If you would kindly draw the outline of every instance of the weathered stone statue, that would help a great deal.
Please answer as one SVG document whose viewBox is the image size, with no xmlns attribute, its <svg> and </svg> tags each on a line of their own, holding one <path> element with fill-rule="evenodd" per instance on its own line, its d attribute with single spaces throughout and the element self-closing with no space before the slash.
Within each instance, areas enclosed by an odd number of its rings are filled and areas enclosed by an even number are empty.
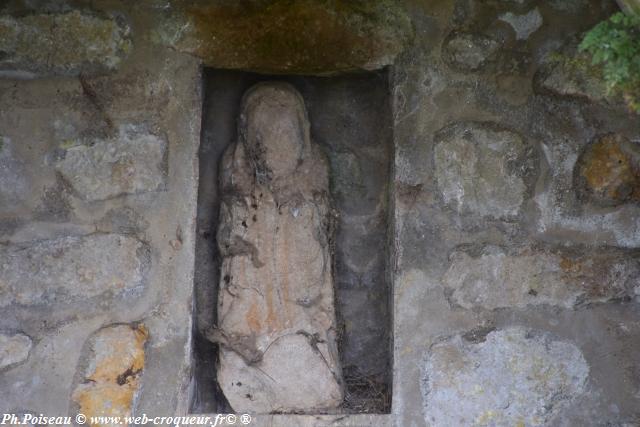
<svg viewBox="0 0 640 427">
<path fill-rule="evenodd" d="M 337 407 L 342 401 L 342 380 L 335 335 L 334 298 L 329 238 L 328 165 L 318 146 L 311 143 L 308 118 L 301 95 L 290 85 L 279 83 L 263 83 L 253 87 L 244 95 L 239 123 L 238 142 L 232 145 L 224 155 L 222 169 L 222 199 L 218 239 L 222 260 L 218 307 L 218 328 L 211 332 L 211 338 L 220 343 L 219 383 L 234 411 L 269 412 L 309 412 Z"/>
</svg>

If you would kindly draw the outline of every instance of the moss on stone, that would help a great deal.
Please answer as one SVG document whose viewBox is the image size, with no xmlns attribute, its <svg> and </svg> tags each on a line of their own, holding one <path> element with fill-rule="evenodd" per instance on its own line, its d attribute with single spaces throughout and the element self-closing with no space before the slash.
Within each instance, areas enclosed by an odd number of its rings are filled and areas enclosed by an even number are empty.
<svg viewBox="0 0 640 427">
<path fill-rule="evenodd" d="M 610 104 L 622 103 L 616 96 L 608 91 L 602 75 L 602 67 L 592 64 L 588 55 L 576 51 L 575 46 L 571 45 L 561 51 L 550 54 L 547 58 L 542 68 L 541 77 L 537 82 L 542 88 L 562 96 L 570 96 L 588 99 L 597 102 L 602 102 Z"/>
<path fill-rule="evenodd" d="M 323 74 L 362 69 L 375 69 L 390 64 L 409 39 L 411 32 L 410 20 L 394 0 L 367 1 L 356 0 L 268 0 L 264 1 L 242 1 L 230 3 L 199 4 L 184 9 L 190 30 L 175 44 L 178 49 L 191 52 L 202 58 L 206 65 L 222 68 L 245 69 L 277 73 Z"/>
</svg>

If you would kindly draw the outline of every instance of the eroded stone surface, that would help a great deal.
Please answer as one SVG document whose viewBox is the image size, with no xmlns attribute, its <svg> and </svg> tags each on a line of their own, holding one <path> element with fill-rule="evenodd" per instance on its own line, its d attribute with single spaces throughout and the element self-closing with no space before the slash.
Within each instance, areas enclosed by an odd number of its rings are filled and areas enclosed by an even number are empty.
<svg viewBox="0 0 640 427">
<path fill-rule="evenodd" d="M 130 416 L 133 402 L 139 387 L 140 378 L 145 362 L 145 352 L 144 345 L 148 338 L 148 332 L 144 325 L 118 325 L 105 328 L 99 331 L 90 338 L 88 346 L 88 359 L 83 362 L 88 364 L 82 369 L 82 381 L 76 388 L 72 396 L 74 401 L 79 406 L 79 411 L 88 417 L 97 416 L 116 416 L 123 417 Z M 93 426 L 111 425 L 97 423 Z"/>
<path fill-rule="evenodd" d="M 498 50 L 500 46 L 499 42 L 489 37 L 480 34 L 464 33 L 453 33 L 445 42 L 443 49 L 443 58 L 454 68 L 463 71 L 474 71 L 482 68 L 487 62 Z"/>
<path fill-rule="evenodd" d="M 301 0 L 294 2 L 283 0 L 270 0 L 265 2 L 236 2 L 216 4 L 201 4 L 186 9 L 184 21 L 170 20 L 160 30 L 157 35 L 161 42 L 198 55 L 206 64 L 222 68 L 247 69 L 268 72 L 310 74 L 328 74 L 353 70 L 369 70 L 381 68 L 392 63 L 394 59 L 403 49 L 411 35 L 411 23 L 397 2 L 386 0 L 372 2 L 356 0 L 341 0 L 329 1 Z"/>
<path fill-rule="evenodd" d="M 76 10 L 65 13 L 51 14 L 36 14 L 19 17 L 0 16 L 0 50 L 3 54 L 0 60 L 0 70 L 5 69 L 31 72 L 40 74 L 45 73 L 77 74 L 83 72 L 104 69 L 111 69 L 117 66 L 130 49 L 130 42 L 128 38 L 128 28 L 112 19 L 95 16 Z"/>
<path fill-rule="evenodd" d="M 148 262 L 148 251 L 145 245 L 135 238 L 112 234 L 95 234 L 82 237 L 66 237 L 27 244 L 17 244 L 0 247 L 0 308 L 13 304 L 28 306 L 45 304 L 68 303 L 101 295 L 112 296 L 127 294 L 138 294 L 145 285 L 145 274 Z"/>
<path fill-rule="evenodd" d="M 434 158 L 438 187 L 446 204 L 461 213 L 468 213 L 499 218 L 514 216 L 519 213 L 527 188 L 523 177 L 527 171 L 527 148 L 522 138 L 514 132 L 479 123 L 456 123 L 440 131 L 437 137 Z"/>
<path fill-rule="evenodd" d="M 475 343 L 456 336 L 433 346 L 427 357 L 424 369 L 423 386 L 424 409 L 428 424 L 435 426 L 490 425 L 533 426 L 544 425 L 570 401 L 584 392 L 589 368 L 580 350 L 572 343 L 553 339 L 548 335 L 515 327 L 489 333 L 483 341 Z"/>
<path fill-rule="evenodd" d="M 603 302 L 618 298 L 635 297 L 640 290 L 640 285 L 637 281 L 640 276 L 640 258 L 636 255 L 615 250 L 577 255 L 567 251 L 547 251 L 530 249 L 514 254 L 510 254 L 502 248 L 489 246 L 484 248 L 480 254 L 475 255 L 463 250 L 454 252 L 451 257 L 451 265 L 443 277 L 443 284 L 451 293 L 451 301 L 455 304 L 469 309 L 474 308 L 493 309 L 545 304 L 570 308 L 579 303 Z"/>
<path fill-rule="evenodd" d="M 222 343 L 218 379 L 225 396 L 235 411 L 270 412 L 311 411 L 338 406 L 342 400 L 341 375 L 335 339 L 335 321 L 329 237 L 328 172 L 327 162 L 316 145 L 310 142 L 308 121 L 302 98 L 291 86 L 280 84 L 261 84 L 250 90 L 244 98 L 239 129 L 241 140 L 229 148 L 223 160 L 222 183 L 224 193 L 218 236 L 219 247 L 223 257 L 219 296 L 218 319 L 219 328 L 211 337 Z"/>
<path fill-rule="evenodd" d="M 629 201 L 640 201 L 640 143 L 633 143 L 623 136 L 616 134 L 610 134 L 600 138 L 592 144 L 588 146 L 578 164 L 577 185 L 583 187 L 589 198 L 598 203 L 609 205 L 614 205 Z"/>
<path fill-rule="evenodd" d="M 0 370 L 24 362 L 28 357 L 32 347 L 32 340 L 27 336 L 23 334 L 8 334 L 0 333 Z"/>
<path fill-rule="evenodd" d="M 60 159 L 56 163 L 56 168 L 71 185 L 76 192 L 85 199 L 91 201 L 110 199 L 122 195 L 164 190 L 166 178 L 166 141 L 159 137 L 132 126 L 122 126 L 115 138 L 93 140 L 86 144 L 80 144 L 64 149 Z"/>
</svg>

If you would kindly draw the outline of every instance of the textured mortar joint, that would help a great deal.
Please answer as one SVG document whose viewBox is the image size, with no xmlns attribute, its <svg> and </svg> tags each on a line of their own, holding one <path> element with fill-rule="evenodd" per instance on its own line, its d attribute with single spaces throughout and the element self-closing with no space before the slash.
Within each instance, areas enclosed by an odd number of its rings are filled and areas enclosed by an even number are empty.
<svg viewBox="0 0 640 427">
<path fill-rule="evenodd" d="M 526 179 L 533 167 L 531 151 L 519 134 L 488 123 L 466 122 L 457 122 L 437 132 L 434 156 L 437 184 L 445 204 L 462 214 L 469 213 L 480 216 L 507 219 L 518 215 L 528 190 Z"/>
<path fill-rule="evenodd" d="M 123 195 L 159 191 L 164 191 L 166 187 L 167 163 L 167 143 L 164 139 L 149 133 L 137 126 L 131 125 L 124 125 L 119 128 L 117 135 L 112 138 L 84 141 L 73 141 L 63 144 L 65 148 L 61 148 L 57 154 L 58 158 L 55 163 L 56 169 L 82 198 L 89 201 L 97 201 L 110 199 Z"/>
<path fill-rule="evenodd" d="M 140 385 L 140 379 L 145 363 L 145 344 L 148 338 L 148 331 L 143 324 L 138 325 L 117 325 L 104 328 L 95 333 L 89 340 L 84 359 L 80 363 L 86 363 L 85 367 L 80 368 L 80 382 L 75 389 L 72 396 L 73 401 L 78 405 L 78 411 L 89 418 L 97 416 L 127 417 L 131 415 L 133 404 Z M 104 424 L 92 424 L 92 426 L 100 426 Z"/>
<path fill-rule="evenodd" d="M 293 2 L 286 0 L 269 0 L 265 2 L 233 2 L 226 4 L 197 4 L 186 9 L 181 20 L 174 17 L 160 26 L 155 35 L 158 42 L 195 55 L 201 58 L 205 64 L 221 68 L 246 69 L 269 73 L 308 74 L 331 74 L 350 71 L 379 69 L 392 63 L 397 55 L 404 50 L 413 34 L 411 22 L 402 7 L 393 0 L 362 1 L 358 0 L 300 0 Z"/>
<path fill-rule="evenodd" d="M 0 16 L 0 51 L 4 54 L 0 60 L 0 71 L 5 70 L 42 75 L 54 74 L 75 75 L 114 69 L 131 50 L 131 43 L 129 37 L 129 28 L 112 18 L 104 18 L 76 10 L 65 13 L 51 14 L 36 14 L 20 17 Z"/>
<path fill-rule="evenodd" d="M 510 12 L 506 13 L 499 18 L 501 20 L 509 24 L 516 34 L 516 40 L 526 40 L 542 26 L 543 22 L 542 16 L 537 8 L 536 8 L 523 15 L 517 15 Z"/>
<path fill-rule="evenodd" d="M 307 412 L 335 408 L 343 402 L 342 378 L 335 336 L 335 318 L 331 254 L 329 248 L 328 164 L 318 146 L 311 143 L 309 122 L 301 95 L 290 85 L 264 82 L 249 90 L 243 98 L 238 133 L 239 141 L 228 148 L 223 158 L 221 180 L 223 195 L 218 233 L 218 245 L 223 258 L 221 266 L 218 305 L 218 329 L 208 337 L 221 344 L 218 383 L 235 412 Z"/>
<path fill-rule="evenodd" d="M 484 338 L 475 336 L 471 342 L 464 338 L 470 334 L 455 336 L 435 344 L 430 350 L 425 360 L 422 382 L 424 409 L 428 422 L 435 426 L 454 425 L 492 425 L 531 426 L 547 425 L 548 421 L 570 402 L 585 392 L 589 368 L 580 350 L 572 343 L 554 339 L 549 335 L 516 327 L 489 332 Z"/>
<path fill-rule="evenodd" d="M 451 263 L 443 278 L 443 283 L 453 304 L 467 309 L 480 308 L 491 310 L 503 308 L 521 308 L 537 305 L 549 305 L 570 308 L 583 304 L 634 298 L 638 290 L 637 279 L 640 275 L 640 258 L 637 253 L 611 249 L 606 252 L 594 251 L 580 254 L 564 249 L 554 250 L 526 249 L 512 253 L 501 247 L 485 246 L 477 256 L 470 251 L 458 250 L 451 255 Z"/>
<path fill-rule="evenodd" d="M 15 244 L 4 247 L 0 246 L 0 307 L 6 307 L 10 305 L 31 306 L 46 304 L 72 303 L 100 296 L 106 301 L 128 295 L 137 297 L 145 286 L 146 274 L 149 262 L 149 255 L 147 246 L 136 238 L 112 234 L 93 234 L 81 237 L 67 237 L 24 244 Z"/>
</svg>

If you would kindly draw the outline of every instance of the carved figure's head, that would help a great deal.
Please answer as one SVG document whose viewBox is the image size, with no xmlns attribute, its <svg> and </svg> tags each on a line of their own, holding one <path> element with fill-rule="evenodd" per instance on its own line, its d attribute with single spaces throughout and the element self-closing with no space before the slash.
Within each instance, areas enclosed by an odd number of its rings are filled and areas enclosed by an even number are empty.
<svg viewBox="0 0 640 427">
<path fill-rule="evenodd" d="M 286 83 L 270 82 L 256 85 L 247 91 L 243 99 L 239 124 L 239 135 L 259 178 L 271 180 L 288 176 L 292 174 L 305 157 L 310 148 L 309 125 L 307 114 L 302 97 L 294 87 Z"/>
</svg>

